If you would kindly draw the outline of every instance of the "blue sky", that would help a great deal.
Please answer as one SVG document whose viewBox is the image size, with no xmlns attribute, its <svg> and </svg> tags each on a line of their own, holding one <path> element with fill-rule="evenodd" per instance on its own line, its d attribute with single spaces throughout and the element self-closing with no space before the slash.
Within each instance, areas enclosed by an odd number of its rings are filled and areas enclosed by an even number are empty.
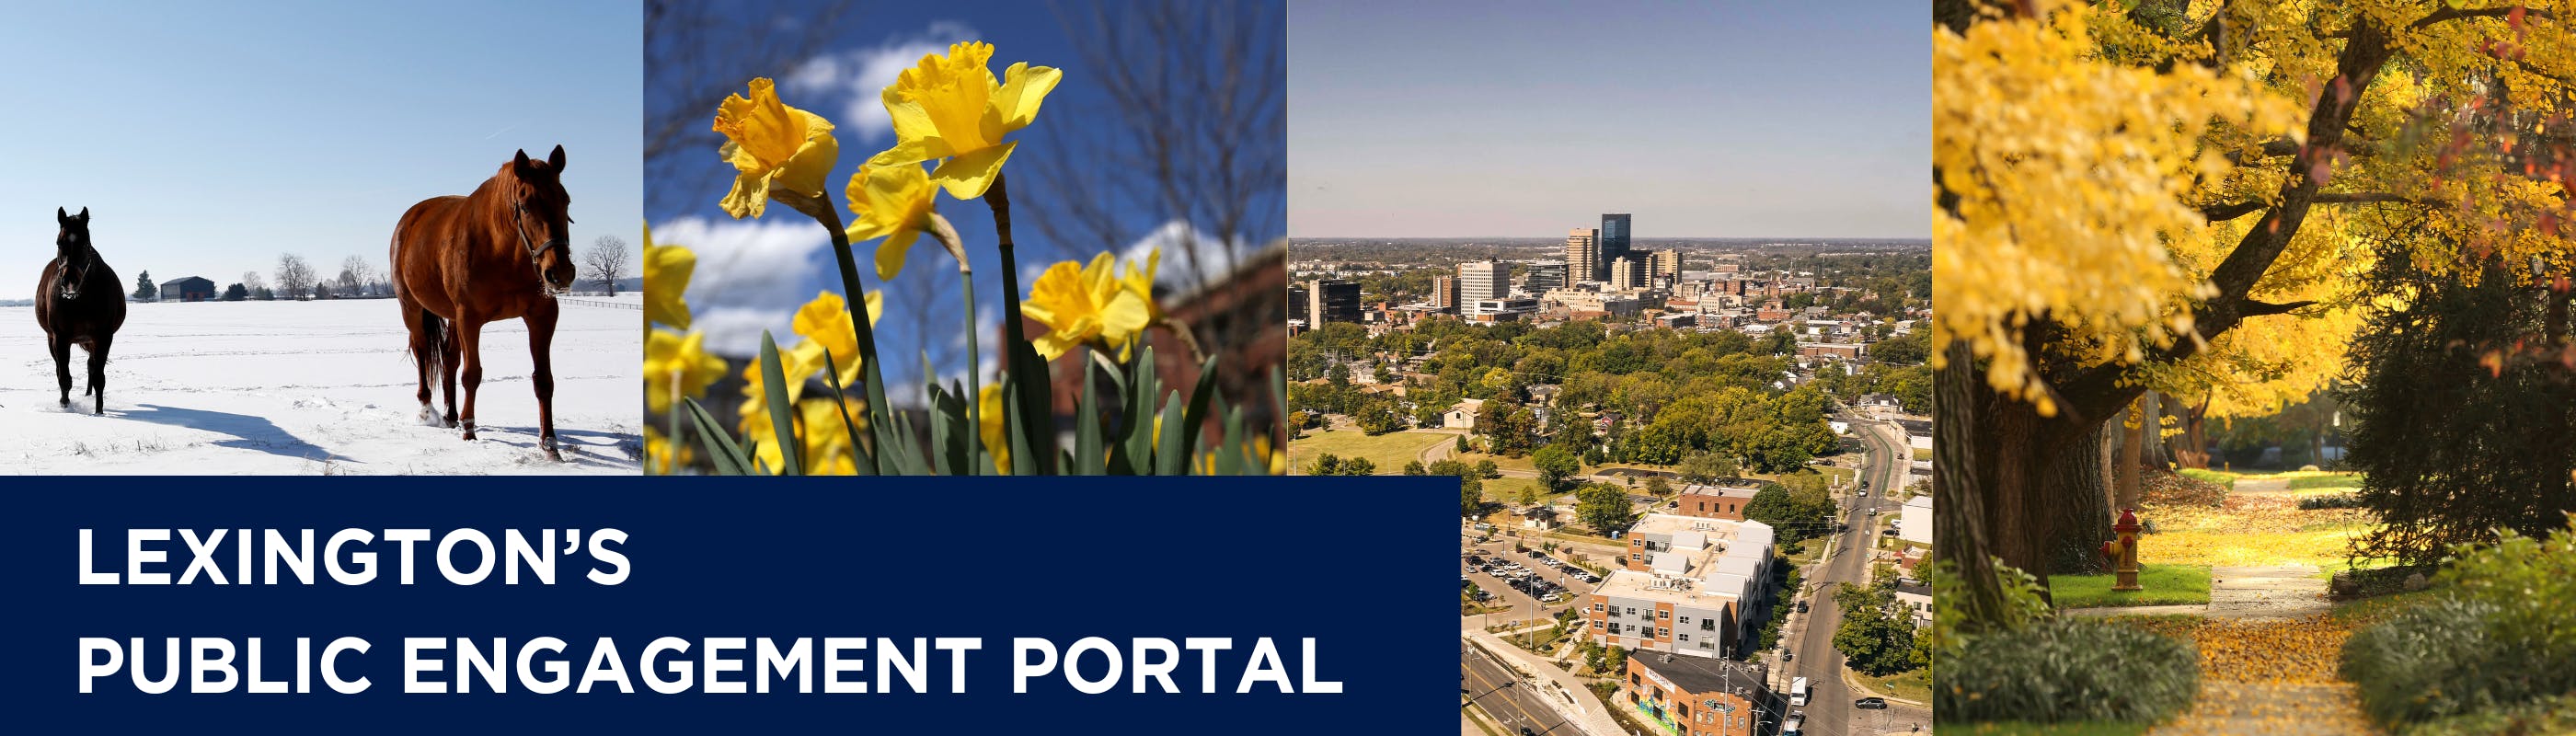
<svg viewBox="0 0 2576 736">
<path fill-rule="evenodd" d="M 0 298 L 31 298 L 41 265 L 53 257 L 54 208 L 91 209 L 97 248 L 128 282 L 147 269 L 157 282 L 195 274 L 228 285 L 250 270 L 270 278 L 281 252 L 298 252 L 329 276 L 348 255 L 363 255 L 381 272 L 392 227 L 407 207 L 431 196 L 468 193 L 523 148 L 539 158 L 556 145 L 565 146 L 576 251 L 610 234 L 640 249 L 641 18 L 634 3 L 610 1 L 468 2 L 432 6 L 413 3 L 273 2 L 12 3 L 0 37 L 0 95 L 17 111 L 0 119 Z"/>
<path fill-rule="evenodd" d="M 842 191 L 861 161 L 894 143 L 878 94 L 902 70 L 962 39 L 995 44 L 991 68 L 998 76 L 1015 61 L 1058 68 L 1065 74 L 1033 125 L 1012 135 L 1020 144 L 1007 168 L 1024 295 L 1035 273 L 1056 260 L 1084 258 L 1107 249 L 1129 253 L 1176 226 L 1156 206 L 1090 193 L 1050 191 L 1036 169 L 1039 157 L 1082 154 L 1080 141 L 1111 133 L 1118 124 L 1098 109 L 1108 103 L 1097 82 L 1102 71 L 1086 67 L 1053 4 L 1023 0 L 1016 2 L 867 4 L 844 22 L 817 56 L 782 70 L 743 69 L 739 77 L 775 76 L 785 103 L 822 115 L 836 123 L 841 161 L 827 181 L 831 200 L 849 217 Z M 688 293 L 696 328 L 707 333 L 710 349 L 739 356 L 756 352 L 760 330 L 770 329 L 783 345 L 793 345 L 788 316 L 820 290 L 841 291 L 825 231 L 811 220 L 774 205 L 763 220 L 732 220 L 717 204 L 732 170 L 710 147 L 702 165 L 722 176 L 685 198 L 651 197 L 655 241 L 693 247 L 700 259 Z M 856 244 L 866 287 L 888 293 L 886 315 L 876 328 L 886 374 L 899 395 L 915 395 L 924 371 L 923 355 L 942 377 L 957 377 L 964 368 L 963 339 L 967 332 L 953 259 L 926 237 L 913 247 L 907 267 L 891 284 L 878 280 L 870 266 L 875 242 Z M 1002 282 L 990 210 L 982 201 L 959 201 L 942 194 L 936 206 L 956 226 L 973 259 L 983 362 L 989 367 L 996 356 Z M 1123 231 L 1107 242 L 1050 242 L 1038 226 L 1047 197 L 1096 197 Z M 1258 231 L 1240 234 L 1256 245 L 1285 235 L 1285 204 L 1273 195 Z M 1161 280 L 1169 287 L 1196 282 L 1176 266 L 1168 249 Z M 1273 14 L 1266 50 L 1282 54 L 1284 27 Z M 1115 177 L 1143 177 L 1144 171 L 1105 167 L 1097 173 Z M 1076 3 L 1063 9 L 1078 16 L 1091 6 Z M 1283 156 L 1279 141 L 1267 144 L 1267 155 Z M 673 182 L 673 186 L 702 187 L 710 182 Z M 718 98 L 704 101 L 709 120 Z M 799 11 L 787 4 L 779 12 L 791 17 Z M 649 88 L 664 89 L 664 81 L 648 80 Z"/>
<path fill-rule="evenodd" d="M 1562 236 L 1569 228 L 1595 226 L 1600 212 L 1633 212 L 1637 237 L 1734 236 L 1929 237 L 1929 13 L 1921 2 L 1522 2 L 1297 0 L 1290 12 L 1290 233 L 1292 237 Z"/>
</svg>

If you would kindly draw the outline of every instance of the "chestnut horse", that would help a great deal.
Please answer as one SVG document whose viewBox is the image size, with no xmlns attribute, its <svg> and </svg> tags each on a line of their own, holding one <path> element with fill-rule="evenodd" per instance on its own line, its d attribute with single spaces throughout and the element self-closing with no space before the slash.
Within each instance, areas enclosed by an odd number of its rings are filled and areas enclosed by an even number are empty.
<svg viewBox="0 0 2576 736">
<path fill-rule="evenodd" d="M 560 181 L 566 155 L 559 145 L 545 161 L 531 160 L 523 150 L 470 195 L 433 197 L 409 208 L 399 221 L 390 246 L 393 284 L 410 336 L 409 350 L 417 367 L 421 421 L 429 425 L 455 429 L 462 422 L 463 440 L 476 440 L 475 395 L 484 371 L 479 354 L 481 328 L 491 322 L 516 318 L 526 323 L 534 365 L 532 381 L 538 404 L 540 444 L 550 458 L 561 461 L 551 415 L 553 387 L 549 346 L 559 317 L 556 296 L 570 290 L 576 270 L 569 244 L 568 197 Z M 431 375 L 439 373 L 447 406 L 443 417 L 431 408 Z M 460 365 L 465 395 L 460 416 L 456 396 Z"/>
<path fill-rule="evenodd" d="M 84 395 L 94 396 L 93 414 L 104 414 L 104 369 L 114 334 L 125 320 L 126 306 L 121 280 L 100 257 L 91 242 L 87 207 L 75 216 L 58 207 L 57 258 L 45 265 L 40 279 L 34 313 L 46 333 L 61 390 L 60 405 L 69 407 L 71 385 L 70 348 L 78 343 L 87 353 L 88 385 Z"/>
</svg>

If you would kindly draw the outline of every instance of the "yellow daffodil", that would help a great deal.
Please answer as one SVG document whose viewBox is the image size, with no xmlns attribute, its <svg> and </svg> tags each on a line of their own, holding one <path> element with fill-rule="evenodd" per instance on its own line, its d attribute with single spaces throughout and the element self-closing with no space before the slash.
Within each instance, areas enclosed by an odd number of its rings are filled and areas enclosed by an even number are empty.
<svg viewBox="0 0 2576 736">
<path fill-rule="evenodd" d="M 654 474 L 669 475 L 689 466 L 694 462 L 694 448 L 686 441 L 672 441 L 662 435 L 659 428 L 647 426 L 645 430 L 647 463 L 648 470 Z"/>
<path fill-rule="evenodd" d="M 721 204 L 734 218 L 762 216 L 772 186 L 809 197 L 823 197 L 827 176 L 837 159 L 837 142 L 832 133 L 834 125 L 822 117 L 781 103 L 770 78 L 756 78 L 749 83 L 749 96 L 731 95 L 720 104 L 712 129 L 728 138 L 719 153 L 739 170 L 738 179 Z"/>
<path fill-rule="evenodd" d="M 928 174 L 916 163 L 883 163 L 871 159 L 850 180 L 844 192 L 855 221 L 846 230 L 847 237 L 853 244 L 883 237 L 876 254 L 877 273 L 881 279 L 891 280 L 904 265 L 908 249 L 923 231 L 932 227 L 933 206 L 937 190 L 931 186 Z"/>
<path fill-rule="evenodd" d="M 1132 260 L 1126 264 L 1121 280 L 1121 287 L 1142 301 L 1147 313 L 1148 324 L 1160 320 L 1162 314 L 1153 294 L 1155 279 L 1159 266 L 1159 248 L 1149 250 L 1145 266 L 1140 271 Z"/>
<path fill-rule="evenodd" d="M 694 331 L 683 334 L 656 328 L 648 333 L 644 365 L 648 410 L 656 414 L 669 411 L 679 397 L 692 397 L 701 393 L 724 372 L 725 361 L 706 352 L 703 347 L 704 334 Z"/>
<path fill-rule="evenodd" d="M 906 70 L 880 94 L 899 140 L 895 148 L 882 155 L 892 164 L 946 159 L 929 175 L 953 196 L 964 200 L 983 196 L 1016 145 L 1001 138 L 1032 123 L 1044 98 L 1061 79 L 1061 71 L 1016 62 L 998 81 L 988 68 L 993 46 L 982 42 L 954 43 L 945 55 L 927 54 L 915 68 Z"/>
<path fill-rule="evenodd" d="M 984 449 L 992 455 L 998 472 L 1002 474 L 1010 474 L 1010 446 L 1005 436 L 1006 418 L 1002 387 L 997 383 L 982 386 L 978 397 L 979 431 Z"/>
<path fill-rule="evenodd" d="M 821 352 L 828 349 L 832 362 L 840 371 L 835 377 L 844 388 L 854 385 L 861 375 L 863 357 L 859 353 L 856 335 L 845 300 L 841 295 L 825 291 L 799 309 L 792 321 L 793 331 L 805 339 L 793 352 L 813 363 L 803 369 L 808 376 L 825 367 Z M 867 294 L 867 312 L 872 326 L 879 321 L 883 311 L 883 294 L 879 292 Z"/>
<path fill-rule="evenodd" d="M 800 416 L 799 431 L 802 435 L 801 456 L 809 475 L 855 475 L 855 441 L 851 433 L 858 417 L 864 415 L 864 410 L 852 411 L 849 425 L 844 422 L 841 403 L 828 398 L 819 398 L 797 404 Z"/>
<path fill-rule="evenodd" d="M 1032 285 L 1029 297 L 1022 303 L 1022 314 L 1047 326 L 1050 331 L 1031 340 L 1036 350 L 1050 361 L 1079 345 L 1095 341 L 1120 350 L 1122 359 L 1135 336 L 1150 323 L 1150 299 L 1139 297 L 1112 272 L 1112 255 L 1103 252 L 1084 267 L 1069 261 L 1052 264 Z"/>
<path fill-rule="evenodd" d="M 685 330 L 690 327 L 692 315 L 685 301 L 685 294 L 697 259 L 688 247 L 676 245 L 659 246 L 653 242 L 648 224 L 644 229 L 644 307 L 646 321 Z"/>
<path fill-rule="evenodd" d="M 739 428 L 744 434 L 773 432 L 768 412 L 766 380 L 758 360 L 747 363 L 740 374 L 745 382 L 742 392 L 744 400 L 738 404 Z M 808 380 L 824 365 L 821 345 L 807 340 L 780 352 L 781 370 L 786 383 L 783 387 L 787 401 L 791 406 L 800 400 Z"/>
</svg>

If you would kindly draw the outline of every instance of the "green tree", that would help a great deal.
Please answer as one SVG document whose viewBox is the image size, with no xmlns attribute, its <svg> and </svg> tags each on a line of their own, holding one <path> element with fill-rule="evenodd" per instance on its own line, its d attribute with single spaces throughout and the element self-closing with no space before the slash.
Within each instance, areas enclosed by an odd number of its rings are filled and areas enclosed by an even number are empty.
<svg viewBox="0 0 2576 736">
<path fill-rule="evenodd" d="M 1624 489 L 1607 484 L 1593 483 L 1576 490 L 1576 516 L 1582 523 L 1603 536 L 1626 529 L 1632 522 L 1631 502 Z"/>
<path fill-rule="evenodd" d="M 1912 669 L 1916 650 L 1915 629 L 1909 617 L 1890 613 L 1894 603 L 1893 593 L 1883 587 L 1844 585 L 1834 594 L 1844 616 L 1833 638 L 1834 647 L 1845 656 L 1847 664 L 1855 670 L 1874 676 L 1890 675 Z"/>
<path fill-rule="evenodd" d="M 132 295 L 133 299 L 139 301 L 154 301 L 158 299 L 158 287 L 152 280 L 148 271 L 143 271 L 138 274 L 136 288 Z"/>
<path fill-rule="evenodd" d="M 1561 489 L 1566 480 L 1578 474 L 1581 468 L 1579 458 L 1556 444 L 1540 448 L 1532 457 L 1533 464 L 1538 474 L 1540 485 L 1552 491 Z"/>
<path fill-rule="evenodd" d="M 1409 476 L 1422 476 L 1428 474 L 1426 466 L 1420 460 L 1408 461 L 1401 471 L 1402 475 Z"/>
<path fill-rule="evenodd" d="M 235 283 L 228 286 L 221 296 L 222 301 L 236 302 L 245 300 L 249 295 L 248 291 L 241 283 Z"/>
<path fill-rule="evenodd" d="M 1339 475 L 1342 462 L 1338 456 L 1330 453 L 1323 453 L 1305 469 L 1306 474 L 1316 476 L 1328 476 Z"/>
<path fill-rule="evenodd" d="M 1462 517 L 1473 518 L 1482 516 L 1484 503 L 1481 494 L 1481 489 L 1461 485 L 1461 509 Z"/>
<path fill-rule="evenodd" d="M 1496 462 L 1490 459 L 1479 459 L 1475 465 L 1476 474 L 1480 477 L 1486 479 L 1500 479 L 1502 475 Z"/>
<path fill-rule="evenodd" d="M 1659 497 L 1673 495 L 1674 489 L 1670 481 L 1664 475 L 1654 475 L 1648 477 L 1645 483 L 1645 489 L 1648 493 Z"/>
<path fill-rule="evenodd" d="M 1720 480 L 1734 477 L 1738 471 L 1734 461 L 1726 456 L 1707 452 L 1696 452 L 1684 457 L 1676 470 L 1685 482 L 1696 484 L 1712 484 Z"/>
</svg>

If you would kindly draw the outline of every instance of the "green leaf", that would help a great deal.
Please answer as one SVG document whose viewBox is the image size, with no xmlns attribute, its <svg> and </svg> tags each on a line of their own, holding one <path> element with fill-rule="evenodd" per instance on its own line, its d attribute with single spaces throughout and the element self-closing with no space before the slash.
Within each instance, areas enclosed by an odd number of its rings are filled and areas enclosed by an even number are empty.
<svg viewBox="0 0 2576 736">
<path fill-rule="evenodd" d="M 1072 456 L 1075 463 L 1068 469 L 1075 475 L 1099 475 L 1104 472 L 1105 454 L 1102 444 L 1094 366 L 1086 361 L 1083 367 L 1084 381 L 1075 416 L 1076 441 Z"/>
<path fill-rule="evenodd" d="M 1127 387 L 1129 393 L 1122 403 L 1120 436 L 1123 440 L 1127 455 L 1138 469 L 1150 467 L 1152 435 L 1150 423 L 1157 400 L 1162 392 L 1155 373 L 1154 351 L 1150 345 L 1145 345 L 1135 356 L 1135 376 Z"/>
<path fill-rule="evenodd" d="M 1185 474 L 1192 452 L 1194 426 L 1184 421 L 1184 408 L 1179 394 L 1168 395 L 1160 415 L 1161 430 L 1155 444 L 1153 474 L 1166 476 Z"/>
<path fill-rule="evenodd" d="M 875 475 L 878 471 L 869 442 L 862 442 L 846 407 L 845 392 L 837 380 L 838 369 L 827 349 L 824 354 L 827 363 L 825 377 L 827 384 L 833 389 L 836 412 L 840 417 L 851 443 L 854 456 L 855 473 L 859 475 Z"/>
<path fill-rule="evenodd" d="M 745 457 L 743 452 L 694 398 L 683 397 L 683 401 L 700 438 L 702 446 L 707 451 L 718 475 L 747 475 L 752 464 Z"/>
<path fill-rule="evenodd" d="M 764 330 L 758 359 L 764 382 L 765 401 L 775 433 L 774 437 L 782 458 L 781 473 L 787 475 L 802 475 L 802 467 L 799 456 L 800 447 L 794 429 L 795 414 L 789 401 L 779 353 L 771 334 Z"/>
</svg>

